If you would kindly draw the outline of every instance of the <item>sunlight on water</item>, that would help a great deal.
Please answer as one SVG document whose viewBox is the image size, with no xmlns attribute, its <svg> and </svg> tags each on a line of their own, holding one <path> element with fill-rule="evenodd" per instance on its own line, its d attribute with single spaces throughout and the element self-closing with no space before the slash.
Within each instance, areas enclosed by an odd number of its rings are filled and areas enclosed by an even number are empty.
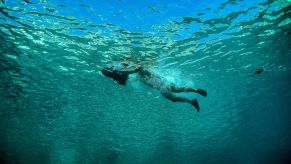
<svg viewBox="0 0 291 164">
<path fill-rule="evenodd" d="M 290 0 L 199 0 L 195 1 L 183 0 L 146 1 L 122 0 L 74 1 L 40 0 L 0 0 L 0 163 L 77 163 L 113 163 L 126 164 L 133 163 L 222 164 L 257 164 L 290 163 L 291 141 L 290 127 L 291 123 L 290 103 L 291 95 L 291 41 Z M 137 74 L 131 74 L 126 85 L 122 86 L 115 81 L 104 76 L 100 71 L 103 67 L 113 64 L 117 69 L 123 67 L 121 62 L 129 62 L 129 69 L 135 68 L 137 63 L 157 74 L 167 81 L 176 85 L 206 89 L 208 96 L 204 97 L 196 93 L 174 93 L 178 96 L 184 96 L 190 99 L 197 98 L 200 106 L 200 112 L 196 112 L 193 104 L 173 102 L 162 96 L 159 91 L 145 85 Z"/>
</svg>

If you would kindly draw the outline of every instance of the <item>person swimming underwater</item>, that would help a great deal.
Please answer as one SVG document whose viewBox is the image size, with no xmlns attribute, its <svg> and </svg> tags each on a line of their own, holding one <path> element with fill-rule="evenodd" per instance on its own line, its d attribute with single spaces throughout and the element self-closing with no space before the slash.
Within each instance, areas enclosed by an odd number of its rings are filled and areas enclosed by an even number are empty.
<svg viewBox="0 0 291 164">
<path fill-rule="evenodd" d="M 129 70 L 128 68 L 127 70 L 128 64 L 122 63 L 122 68 L 117 68 L 113 66 L 108 66 L 102 69 L 101 71 L 103 75 L 112 79 L 118 82 L 118 84 L 122 85 L 126 85 L 126 83 L 130 74 L 132 74 L 137 73 L 143 83 L 152 88 L 159 90 L 162 96 L 173 102 L 183 102 L 188 103 L 194 106 L 198 113 L 200 109 L 197 98 L 192 100 L 184 97 L 179 97 L 174 94 L 175 93 L 190 92 L 194 92 L 199 94 L 205 97 L 207 96 L 207 92 L 205 90 L 188 87 L 180 87 L 175 85 L 175 84 L 168 81 L 163 77 L 159 75 L 158 75 L 146 68 L 140 65 L 136 65 L 136 68 Z"/>
</svg>

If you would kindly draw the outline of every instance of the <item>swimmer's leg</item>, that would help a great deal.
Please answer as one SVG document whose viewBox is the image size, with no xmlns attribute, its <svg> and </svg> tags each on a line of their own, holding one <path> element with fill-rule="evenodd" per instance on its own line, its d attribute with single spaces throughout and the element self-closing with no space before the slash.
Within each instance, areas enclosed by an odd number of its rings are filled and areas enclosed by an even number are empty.
<svg viewBox="0 0 291 164">
<path fill-rule="evenodd" d="M 178 93 L 183 92 L 194 92 L 199 94 L 205 97 L 207 96 L 207 92 L 205 90 L 201 89 L 192 88 L 188 87 L 180 87 L 172 85 L 170 87 L 170 91 Z"/>
<path fill-rule="evenodd" d="M 198 113 L 200 109 L 197 99 L 195 99 L 191 100 L 184 97 L 178 97 L 169 91 L 161 91 L 161 94 L 166 98 L 172 101 L 173 102 L 184 102 L 189 103 L 194 106 L 197 111 Z"/>
</svg>

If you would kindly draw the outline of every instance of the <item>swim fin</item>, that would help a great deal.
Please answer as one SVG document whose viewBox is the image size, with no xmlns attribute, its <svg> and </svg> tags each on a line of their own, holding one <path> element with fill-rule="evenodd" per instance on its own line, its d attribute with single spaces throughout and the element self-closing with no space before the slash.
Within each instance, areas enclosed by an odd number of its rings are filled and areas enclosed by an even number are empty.
<svg viewBox="0 0 291 164">
<path fill-rule="evenodd" d="M 192 101 L 191 99 L 191 104 L 194 106 L 198 113 L 200 110 L 200 106 L 199 108 L 198 100 L 197 99 L 193 99 Z"/>
<path fill-rule="evenodd" d="M 207 92 L 205 90 L 201 89 L 196 89 L 196 91 L 195 92 L 205 97 L 207 97 Z"/>
</svg>

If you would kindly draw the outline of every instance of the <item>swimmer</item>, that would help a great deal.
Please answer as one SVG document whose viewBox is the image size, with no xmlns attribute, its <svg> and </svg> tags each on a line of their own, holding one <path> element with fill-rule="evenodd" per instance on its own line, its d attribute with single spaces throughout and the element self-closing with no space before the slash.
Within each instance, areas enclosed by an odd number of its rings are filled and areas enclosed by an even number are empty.
<svg viewBox="0 0 291 164">
<path fill-rule="evenodd" d="M 265 71 L 262 69 L 257 69 L 255 72 L 255 74 L 261 74 Z"/>
<path fill-rule="evenodd" d="M 104 76 L 111 78 L 116 81 L 121 85 L 125 85 L 127 80 L 128 80 L 129 75 L 132 74 L 137 73 L 143 83 L 152 88 L 159 90 L 162 96 L 169 100 L 173 102 L 183 102 L 188 103 L 194 106 L 198 113 L 200 109 L 197 98 L 192 100 L 184 97 L 179 97 L 174 94 L 175 93 L 190 92 L 194 92 L 199 94 L 205 97 L 207 96 L 207 92 L 205 90 L 188 87 L 179 87 L 172 83 L 167 81 L 165 78 L 160 76 L 140 65 L 135 65 L 135 68 L 130 70 L 127 63 L 121 63 L 122 67 L 117 69 L 113 66 L 109 66 L 102 69 L 101 71 Z"/>
</svg>

